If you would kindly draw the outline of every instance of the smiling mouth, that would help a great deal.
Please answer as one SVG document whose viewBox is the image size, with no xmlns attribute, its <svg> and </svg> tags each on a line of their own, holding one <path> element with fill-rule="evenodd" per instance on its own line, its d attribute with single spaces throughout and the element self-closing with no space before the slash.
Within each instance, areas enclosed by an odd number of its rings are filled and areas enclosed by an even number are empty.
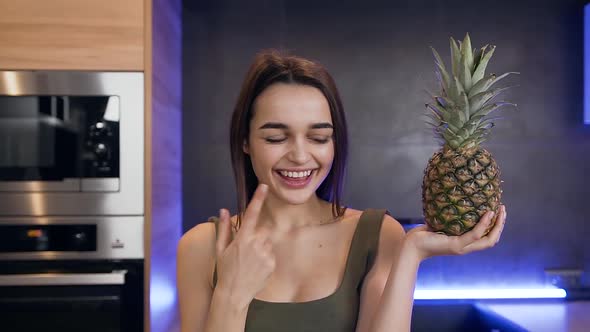
<svg viewBox="0 0 590 332">
<path fill-rule="evenodd" d="M 283 177 L 296 180 L 299 179 L 304 179 L 308 177 L 312 174 L 313 170 L 309 169 L 311 170 L 301 171 L 285 171 L 287 170 L 276 171 L 277 173 Z"/>
<path fill-rule="evenodd" d="M 275 171 L 275 172 L 281 180 L 282 184 L 290 188 L 304 188 L 310 183 L 313 176 L 316 171 L 315 169 L 311 170 L 312 169 L 304 171 L 293 171 L 279 170 Z"/>
</svg>

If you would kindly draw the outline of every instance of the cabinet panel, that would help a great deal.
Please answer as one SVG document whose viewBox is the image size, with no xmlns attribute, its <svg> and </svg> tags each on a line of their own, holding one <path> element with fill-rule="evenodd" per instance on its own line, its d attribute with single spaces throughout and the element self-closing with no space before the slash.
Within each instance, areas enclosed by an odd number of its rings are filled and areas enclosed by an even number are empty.
<svg viewBox="0 0 590 332">
<path fill-rule="evenodd" d="M 143 70 L 144 0 L 55 0 L 50 1 L 38 0 L 0 0 L 0 69 L 59 69 L 82 70 Z"/>
</svg>

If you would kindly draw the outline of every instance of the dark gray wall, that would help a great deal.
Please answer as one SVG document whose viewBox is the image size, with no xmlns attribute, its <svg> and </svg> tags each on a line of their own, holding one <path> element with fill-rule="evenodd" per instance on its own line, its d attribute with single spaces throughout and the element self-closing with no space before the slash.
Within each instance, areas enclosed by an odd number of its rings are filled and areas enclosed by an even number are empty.
<svg viewBox="0 0 590 332">
<path fill-rule="evenodd" d="M 184 228 L 189 228 L 215 214 L 220 207 L 236 207 L 227 136 L 231 111 L 250 61 L 259 49 L 271 47 L 284 48 L 319 61 L 331 71 L 339 87 L 349 122 L 351 146 L 345 200 L 348 205 L 361 209 L 369 207 L 388 208 L 396 218 L 421 217 L 420 188 L 423 169 L 437 147 L 424 123 L 424 103 L 429 100 L 425 89 L 436 90 L 432 56 L 428 47 L 432 45 L 448 59 L 448 36 L 461 38 L 469 31 L 475 47 L 489 42 L 498 46 L 489 68 L 491 72 L 520 71 L 522 75 L 508 79 L 503 83 L 520 86 L 505 94 L 504 99 L 518 103 L 518 110 L 506 109 L 486 146 L 494 155 L 503 171 L 503 200 L 508 209 L 508 221 L 501 243 L 492 250 L 463 257 L 433 258 L 422 265 L 418 283 L 422 287 L 450 287 L 490 285 L 510 287 L 539 285 L 544 282 L 543 268 L 551 267 L 587 267 L 590 262 L 590 243 L 587 239 L 590 210 L 590 128 L 582 126 L 582 0 L 541 1 L 395 1 L 391 3 L 373 1 L 343 5 L 341 1 L 283 1 L 248 1 L 248 6 L 235 2 L 185 2 L 183 18 L 184 94 L 183 142 Z"/>
</svg>

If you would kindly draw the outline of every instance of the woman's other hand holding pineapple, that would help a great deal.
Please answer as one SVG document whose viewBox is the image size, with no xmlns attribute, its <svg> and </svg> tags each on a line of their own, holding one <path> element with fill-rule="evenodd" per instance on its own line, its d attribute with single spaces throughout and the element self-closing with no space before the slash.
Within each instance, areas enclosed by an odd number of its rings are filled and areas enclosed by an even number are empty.
<svg viewBox="0 0 590 332">
<path fill-rule="evenodd" d="M 498 242 L 506 220 L 506 210 L 504 205 L 500 205 L 497 215 L 494 215 L 492 211 L 488 211 L 480 220 L 476 226 L 470 231 L 458 236 L 451 236 L 444 234 L 435 232 L 426 225 L 417 227 L 409 231 L 405 237 L 404 250 L 414 251 L 420 261 L 433 256 L 448 255 L 461 255 L 493 247 Z"/>
<path fill-rule="evenodd" d="M 402 244 L 397 263 L 393 264 L 382 296 L 379 309 L 376 314 L 370 332 L 399 331 L 410 331 L 416 275 L 420 262 L 430 257 L 445 255 L 461 255 L 492 247 L 498 242 L 505 223 L 506 213 L 504 205 L 500 205 L 495 216 L 490 211 L 483 215 L 473 229 L 459 236 L 447 235 L 441 232 L 436 234 L 428 225 L 416 227 L 407 233 Z"/>
</svg>

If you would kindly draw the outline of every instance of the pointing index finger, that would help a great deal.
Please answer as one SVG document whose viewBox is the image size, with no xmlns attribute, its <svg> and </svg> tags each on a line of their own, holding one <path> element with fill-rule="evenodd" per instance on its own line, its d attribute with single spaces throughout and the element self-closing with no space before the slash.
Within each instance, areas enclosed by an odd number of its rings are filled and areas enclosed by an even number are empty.
<svg viewBox="0 0 590 332">
<path fill-rule="evenodd" d="M 247 229 L 253 230 L 256 226 L 261 209 L 267 194 L 268 188 L 267 184 L 259 184 L 252 198 L 245 211 L 244 216 L 244 220 L 241 226 Z"/>
</svg>

